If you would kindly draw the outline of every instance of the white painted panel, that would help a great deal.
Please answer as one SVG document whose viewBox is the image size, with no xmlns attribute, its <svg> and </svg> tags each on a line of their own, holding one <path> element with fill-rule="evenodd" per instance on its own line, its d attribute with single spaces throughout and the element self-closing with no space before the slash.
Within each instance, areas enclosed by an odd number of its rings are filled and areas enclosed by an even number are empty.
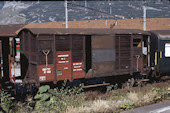
<svg viewBox="0 0 170 113">
<path fill-rule="evenodd" d="M 170 57 L 170 43 L 166 43 L 165 46 L 165 57 Z"/>
</svg>

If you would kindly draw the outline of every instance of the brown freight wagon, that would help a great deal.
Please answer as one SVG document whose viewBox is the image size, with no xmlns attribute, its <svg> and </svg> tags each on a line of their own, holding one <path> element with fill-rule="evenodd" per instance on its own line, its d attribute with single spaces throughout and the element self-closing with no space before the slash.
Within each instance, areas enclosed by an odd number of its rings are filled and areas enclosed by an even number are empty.
<svg viewBox="0 0 170 113">
<path fill-rule="evenodd" d="M 1 65 L 2 61 L 1 63 L 2 55 L 2 41 L 0 39 L 0 92 L 2 89 L 2 70 L 1 72 L 2 64 Z"/>
<path fill-rule="evenodd" d="M 39 85 L 40 83 L 49 82 L 57 83 L 58 81 L 62 81 L 66 79 L 72 82 L 74 79 L 102 77 L 123 75 L 126 74 L 132 75 L 137 72 L 143 73 L 144 67 L 150 66 L 149 65 L 147 58 L 150 58 L 148 49 L 145 55 L 142 51 L 143 48 L 149 49 L 148 40 L 149 33 L 140 30 L 112 29 L 78 29 L 74 28 L 70 29 L 46 28 L 31 28 L 27 29 L 22 29 L 18 34 L 21 40 L 21 72 L 22 78 L 24 83 L 35 83 Z"/>
</svg>

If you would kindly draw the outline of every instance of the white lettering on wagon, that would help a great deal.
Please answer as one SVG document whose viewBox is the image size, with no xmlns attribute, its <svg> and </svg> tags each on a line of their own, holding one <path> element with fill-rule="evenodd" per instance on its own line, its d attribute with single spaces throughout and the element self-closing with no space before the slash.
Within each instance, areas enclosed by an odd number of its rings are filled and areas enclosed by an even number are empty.
<svg viewBox="0 0 170 113">
<path fill-rule="evenodd" d="M 82 71 L 82 69 L 73 69 L 73 71 Z"/>
<path fill-rule="evenodd" d="M 66 60 L 66 58 L 61 58 L 61 60 Z"/>
<path fill-rule="evenodd" d="M 60 54 L 59 56 L 58 54 L 59 61 L 58 59 L 58 63 L 62 64 L 63 63 L 69 63 L 68 58 L 69 58 L 69 54 Z"/>
<path fill-rule="evenodd" d="M 78 63 L 73 63 L 73 71 L 82 71 L 82 63 L 80 62 Z"/>
<path fill-rule="evenodd" d="M 75 65 L 82 65 L 82 63 L 73 63 L 73 67 Z"/>
<path fill-rule="evenodd" d="M 43 73 L 46 74 L 50 74 L 51 72 L 51 68 L 42 68 Z"/>
<path fill-rule="evenodd" d="M 40 76 L 39 79 L 39 81 L 45 81 L 46 80 L 46 76 Z"/>
<path fill-rule="evenodd" d="M 65 70 L 69 68 L 68 67 L 64 67 Z"/>
<path fill-rule="evenodd" d="M 69 61 L 58 61 L 58 63 L 69 63 Z"/>
<path fill-rule="evenodd" d="M 58 57 L 69 57 L 69 54 L 64 54 L 66 55 L 58 55 Z"/>
</svg>

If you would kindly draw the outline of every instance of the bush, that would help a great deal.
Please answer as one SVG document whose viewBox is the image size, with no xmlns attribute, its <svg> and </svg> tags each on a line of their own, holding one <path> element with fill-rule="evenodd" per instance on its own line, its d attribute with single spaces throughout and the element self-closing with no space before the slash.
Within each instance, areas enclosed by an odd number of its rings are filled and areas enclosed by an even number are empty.
<svg viewBox="0 0 170 113">
<path fill-rule="evenodd" d="M 8 93 L 3 90 L 0 92 L 0 107 L 2 110 L 2 112 L 9 112 L 11 109 L 13 105 L 13 102 L 12 102 L 14 99 L 14 97 L 13 97 Z"/>
<path fill-rule="evenodd" d="M 80 87 L 76 87 L 70 88 L 71 87 L 66 87 L 66 80 L 63 84 L 62 88 L 60 89 L 50 89 L 50 86 L 47 85 L 43 86 L 40 87 L 37 94 L 36 94 L 34 98 L 36 102 L 35 109 L 36 110 L 44 112 L 46 112 L 50 110 L 52 113 L 52 111 L 55 112 L 61 112 L 65 111 L 68 106 L 76 106 L 80 105 L 81 99 L 80 100 L 78 96 L 77 98 L 77 94 L 79 94 L 82 90 L 81 85 Z"/>
<path fill-rule="evenodd" d="M 132 102 L 124 102 L 126 103 L 122 103 L 120 107 L 120 109 L 125 110 L 133 109 L 134 107 L 134 103 Z"/>
<path fill-rule="evenodd" d="M 157 93 L 158 94 L 154 97 L 154 101 L 158 101 L 162 99 L 168 99 L 169 95 L 168 97 L 168 88 L 161 88 L 163 89 L 154 87 L 153 86 L 152 91 L 156 91 Z"/>
</svg>

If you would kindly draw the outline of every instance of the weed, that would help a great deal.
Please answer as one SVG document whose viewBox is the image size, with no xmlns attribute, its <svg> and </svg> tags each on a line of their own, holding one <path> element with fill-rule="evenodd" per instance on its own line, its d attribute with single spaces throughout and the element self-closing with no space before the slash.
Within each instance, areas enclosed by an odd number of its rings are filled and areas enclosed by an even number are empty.
<svg viewBox="0 0 170 113">
<path fill-rule="evenodd" d="M 121 103 L 120 109 L 125 110 L 133 109 L 134 107 L 134 103 L 132 102 L 126 102 L 122 104 Z"/>
<path fill-rule="evenodd" d="M 137 93 L 133 92 L 131 92 L 127 94 L 127 98 L 131 101 L 135 103 L 137 103 L 139 100 Z"/>
<path fill-rule="evenodd" d="M 13 97 L 8 93 L 6 91 L 2 90 L 0 93 L 0 106 L 2 109 L 2 111 L 9 112 L 11 109 L 13 105 L 13 102 L 12 102 L 14 99 L 14 97 Z"/>
<path fill-rule="evenodd" d="M 168 97 L 166 98 L 170 100 L 170 85 L 167 90 L 169 91 L 167 91 L 167 95 Z"/>
<path fill-rule="evenodd" d="M 67 106 L 72 106 L 70 105 L 77 106 L 80 104 L 81 100 L 77 95 L 82 91 L 82 88 L 80 87 L 74 87 L 72 88 L 66 87 L 66 80 L 63 84 L 62 88 L 60 89 L 50 89 L 50 87 L 48 85 L 42 86 L 39 88 L 38 92 L 35 96 L 34 98 L 36 102 L 35 109 L 39 111 L 39 110 L 43 112 L 52 111 L 58 112 L 62 112 L 66 110 Z M 78 100 L 79 98 L 80 100 Z"/>
<path fill-rule="evenodd" d="M 98 91 L 91 91 L 84 93 L 82 93 L 82 89 L 80 85 L 80 87 L 73 87 L 71 88 L 66 86 L 66 81 L 64 81 L 61 88 L 52 89 L 47 85 L 39 87 L 39 89 L 37 93 L 34 97 L 34 99 L 32 96 L 28 95 L 24 103 L 22 102 L 16 102 L 12 104 L 8 104 L 12 102 L 13 98 L 9 94 L 5 92 L 1 92 L 1 103 L 0 110 L 1 108 L 5 111 L 1 111 L 3 112 L 22 113 L 20 112 L 28 113 L 32 112 L 33 113 L 58 113 L 62 112 L 67 113 L 96 113 L 100 112 L 104 113 L 109 112 L 119 112 L 124 110 L 128 110 L 134 108 L 134 106 L 140 106 L 145 105 L 165 99 L 170 99 L 169 97 L 170 93 L 170 87 L 168 83 L 165 87 L 160 85 L 162 84 L 148 85 L 148 87 L 137 87 L 130 89 L 121 89 L 113 90 L 111 89 L 116 89 L 116 85 L 109 86 L 111 87 L 107 93 L 102 93 Z M 11 110 L 7 111 L 8 107 Z M 12 109 L 10 108 L 13 107 Z"/>
<path fill-rule="evenodd" d="M 154 100 L 154 101 L 158 101 L 162 99 L 163 98 L 164 100 L 167 94 L 167 90 L 164 88 L 162 89 L 154 87 L 153 86 L 152 91 L 156 91 L 157 93 L 157 95 L 155 95 Z"/>
<path fill-rule="evenodd" d="M 149 103 L 153 101 L 155 96 L 158 94 L 156 91 L 151 91 L 147 92 L 143 97 L 142 100 L 143 103 Z"/>
<path fill-rule="evenodd" d="M 153 86 L 152 91 L 160 92 L 161 89 L 156 87 L 154 87 Z"/>
</svg>

